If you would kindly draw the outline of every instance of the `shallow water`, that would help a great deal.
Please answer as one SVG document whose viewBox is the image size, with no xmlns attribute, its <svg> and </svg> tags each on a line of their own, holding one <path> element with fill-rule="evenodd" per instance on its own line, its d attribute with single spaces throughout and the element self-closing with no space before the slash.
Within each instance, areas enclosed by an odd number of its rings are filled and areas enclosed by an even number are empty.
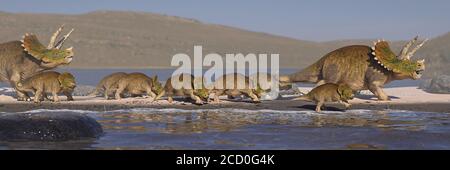
<svg viewBox="0 0 450 170">
<path fill-rule="evenodd" d="M 27 112 L 82 112 L 93 117 L 102 124 L 105 134 L 98 139 L 63 142 L 0 142 L 0 149 L 142 149 L 450 149 L 450 113 L 417 112 L 393 110 L 378 111 L 364 110 L 352 110 L 345 112 L 326 111 L 320 114 L 310 111 L 285 111 L 263 110 L 227 109 L 215 109 L 193 110 L 138 108 L 140 109 L 120 110 L 102 112 L 69 110 L 35 110 Z"/>
</svg>

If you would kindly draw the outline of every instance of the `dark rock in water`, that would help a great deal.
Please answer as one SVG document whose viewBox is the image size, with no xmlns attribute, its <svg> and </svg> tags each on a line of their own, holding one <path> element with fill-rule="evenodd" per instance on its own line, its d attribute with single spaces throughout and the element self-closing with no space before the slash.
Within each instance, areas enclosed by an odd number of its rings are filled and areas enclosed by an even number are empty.
<svg viewBox="0 0 450 170">
<path fill-rule="evenodd" d="M 440 76 L 436 76 L 429 80 L 425 80 L 420 86 L 420 88 L 427 92 L 434 93 L 450 94 L 450 76 L 446 75 L 438 75 Z"/>
<path fill-rule="evenodd" d="M 0 113 L 0 140 L 5 141 L 63 141 L 90 138 L 98 138 L 103 132 L 101 125 L 94 119 L 85 114 L 79 113 L 50 112 L 48 113 Z"/>
<path fill-rule="evenodd" d="M 422 80 L 419 85 L 419 88 L 424 90 L 428 88 L 430 86 L 432 79 L 424 79 L 426 80 Z"/>
</svg>

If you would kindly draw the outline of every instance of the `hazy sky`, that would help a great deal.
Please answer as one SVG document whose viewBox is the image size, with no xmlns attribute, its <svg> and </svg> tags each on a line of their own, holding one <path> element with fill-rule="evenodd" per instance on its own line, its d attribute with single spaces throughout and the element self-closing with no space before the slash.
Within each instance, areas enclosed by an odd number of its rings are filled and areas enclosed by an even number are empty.
<svg viewBox="0 0 450 170">
<path fill-rule="evenodd" d="M 204 22 L 232 26 L 246 29 L 291 37 L 299 39 L 322 41 L 341 39 L 385 38 L 391 40 L 408 39 L 417 34 L 428 37 L 434 37 L 450 31 L 450 1 L 446 0 L 277 0 L 177 0 L 81 0 L 20 0 L 16 1 L 8 0 L 0 0 L 0 11 L 17 12 L 67 13 L 74 14 L 100 10 L 144 11 L 197 19 Z"/>
</svg>

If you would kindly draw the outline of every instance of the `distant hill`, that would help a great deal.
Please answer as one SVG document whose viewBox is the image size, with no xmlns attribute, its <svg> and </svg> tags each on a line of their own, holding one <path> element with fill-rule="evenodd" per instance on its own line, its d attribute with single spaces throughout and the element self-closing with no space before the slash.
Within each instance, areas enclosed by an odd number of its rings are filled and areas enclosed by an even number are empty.
<svg viewBox="0 0 450 170">
<path fill-rule="evenodd" d="M 213 52 L 221 54 L 239 52 L 244 53 L 279 53 L 281 67 L 298 68 L 303 68 L 314 62 L 327 53 L 342 46 L 353 44 L 371 44 L 371 40 L 350 40 L 326 42 L 320 42 L 306 41 L 245 30 L 219 25 L 203 23 L 196 20 L 150 13 L 134 12 L 100 11 L 77 15 L 8 13 L 0 12 L 0 43 L 20 39 L 24 33 L 29 32 L 37 34 L 43 43 L 47 43 L 50 36 L 60 24 L 65 23 L 67 29 L 74 28 L 76 29 L 65 46 L 74 46 L 76 55 L 73 62 L 69 67 L 78 68 L 132 68 L 169 67 L 171 58 L 175 53 L 186 53 L 192 56 L 194 45 L 203 45 L 204 54 Z M 430 75 L 437 70 L 443 73 L 449 73 L 450 59 L 450 34 L 446 34 L 431 41 L 419 51 L 418 55 L 428 56 L 427 60 L 430 64 L 426 74 Z M 393 46 L 398 50 L 404 42 L 393 42 Z"/>
<path fill-rule="evenodd" d="M 428 42 L 426 46 L 425 46 L 420 50 L 416 53 L 416 57 L 421 57 L 426 59 L 427 69 L 426 75 L 431 76 L 443 74 L 450 75 L 450 32 L 446 34 L 435 38 Z"/>
</svg>

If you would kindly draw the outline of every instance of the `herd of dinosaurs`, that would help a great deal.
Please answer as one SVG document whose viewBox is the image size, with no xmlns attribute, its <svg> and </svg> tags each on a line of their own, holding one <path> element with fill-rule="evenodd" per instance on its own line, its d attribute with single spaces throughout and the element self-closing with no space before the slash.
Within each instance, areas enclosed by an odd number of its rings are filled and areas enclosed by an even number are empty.
<svg viewBox="0 0 450 170">
<path fill-rule="evenodd" d="M 423 46 L 426 40 L 411 49 L 412 45 L 416 43 L 418 36 L 405 45 L 398 55 L 392 51 L 387 41 L 381 40 L 374 42 L 373 46 L 356 45 L 343 47 L 327 54 L 315 63 L 300 71 L 292 74 L 279 76 L 279 84 L 285 84 L 301 82 L 318 84 L 310 93 L 296 99 L 313 101 L 317 103 L 316 111 L 319 111 L 324 102 L 338 101 L 343 102 L 346 107 L 351 106 L 347 101 L 353 98 L 353 93 L 359 90 L 369 90 L 380 100 L 390 100 L 382 89 L 384 85 L 394 80 L 411 79 L 419 79 L 425 69 L 425 60 L 412 60 L 411 58 L 418 49 Z M 25 34 L 21 41 L 13 41 L 0 44 L 0 82 L 8 82 L 16 91 L 18 101 L 27 101 L 31 100 L 29 93 L 34 93 L 34 102 L 39 102 L 48 99 L 47 93 L 51 93 L 55 102 L 59 101 L 58 94 L 62 93 L 67 96 L 67 100 L 73 100 L 72 93 L 76 85 L 74 76 L 69 73 L 59 73 L 51 70 L 61 65 L 70 64 L 74 55 L 73 48 L 62 49 L 64 43 L 69 37 L 73 30 L 58 40 L 63 29 L 62 25 L 52 36 L 48 45 L 44 46 L 34 34 Z M 194 88 L 194 83 L 203 82 L 202 78 L 198 78 L 188 74 L 175 75 L 168 79 L 164 85 L 159 82 L 157 76 L 151 77 L 141 73 L 129 73 L 117 72 L 103 78 L 91 94 L 94 95 L 102 91 L 107 100 L 112 93 L 115 99 L 120 99 L 127 95 L 132 97 L 146 94 L 153 100 L 157 100 L 164 96 L 168 97 L 169 102 L 173 101 L 173 96 L 184 96 L 190 98 L 195 104 L 202 104 L 209 101 L 210 94 L 214 94 L 214 102 L 219 102 L 219 95 L 226 95 L 231 98 L 243 95 L 249 97 L 254 102 L 259 102 L 261 95 L 268 91 L 260 88 L 258 82 L 254 83 L 253 79 L 238 73 L 223 75 L 216 80 L 212 88 L 206 88 L 204 84 L 199 88 Z M 180 88 L 175 88 L 172 79 L 177 79 L 181 82 L 187 82 Z M 227 76 L 233 76 L 235 79 L 228 80 Z M 244 82 L 243 86 L 235 85 L 240 82 Z M 226 88 L 213 88 L 218 85 Z"/>
</svg>

